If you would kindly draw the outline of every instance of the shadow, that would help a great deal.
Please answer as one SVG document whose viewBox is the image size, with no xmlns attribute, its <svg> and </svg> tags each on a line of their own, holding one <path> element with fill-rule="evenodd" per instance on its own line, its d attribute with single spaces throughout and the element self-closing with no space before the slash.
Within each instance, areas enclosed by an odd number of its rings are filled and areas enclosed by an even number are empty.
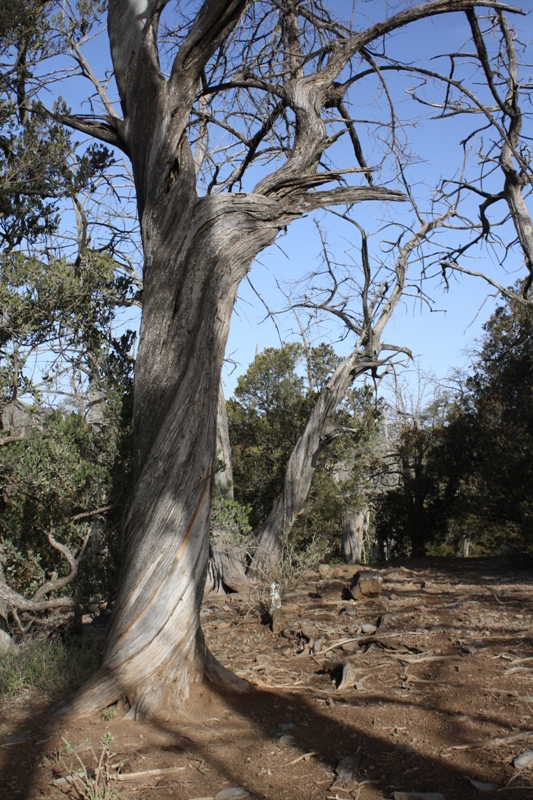
<svg viewBox="0 0 533 800">
<path fill-rule="evenodd" d="M 25 800 L 32 797 L 36 771 L 49 749 L 49 745 L 62 723 L 53 713 L 56 705 L 62 699 L 62 695 L 56 695 L 41 703 L 32 700 L 31 711 L 10 735 L 0 740 L 0 800 Z"/>
<path fill-rule="evenodd" d="M 448 665 L 431 664 L 432 685 L 421 683 L 415 694 L 416 676 L 399 687 L 407 694 L 404 698 L 378 691 L 350 692 L 337 696 L 324 675 L 324 689 L 264 688 L 240 695 L 203 685 L 195 686 L 190 703 L 180 717 L 154 720 L 149 728 L 161 736 L 161 744 L 151 744 L 150 754 L 159 757 L 170 752 L 190 763 L 185 778 L 169 779 L 168 786 L 144 787 L 141 794 L 126 783 L 118 786 L 120 798 L 189 800 L 194 797 L 212 797 L 219 791 L 230 786 L 244 787 L 255 800 L 324 800 L 328 797 L 350 797 L 350 793 L 332 788 L 338 763 L 345 755 L 358 757 L 360 780 L 372 781 L 361 787 L 361 800 L 392 797 L 394 791 L 441 792 L 447 800 L 473 800 L 481 795 L 467 778 L 490 784 L 492 772 L 484 750 L 470 760 L 462 756 L 451 763 L 452 747 L 467 745 L 479 739 L 523 733 L 533 726 L 510 724 L 503 714 L 491 714 L 481 707 L 473 713 L 466 708 L 451 708 L 439 698 L 438 684 L 449 685 Z M 19 741 L 0 745 L 0 798 L 7 800 L 36 800 L 41 797 L 38 768 L 50 748 L 50 742 L 70 721 L 53 716 L 52 710 L 60 698 L 56 697 L 36 708 L 32 707 L 18 731 Z M 419 742 L 402 724 L 402 712 L 407 709 L 416 714 L 424 712 L 439 751 L 428 747 L 419 724 Z M 487 800 L 512 800 L 533 796 L 533 788 L 514 784 L 481 794 Z M 139 725 L 116 718 L 111 725 L 100 720 L 100 731 L 109 728 L 118 733 L 144 729 Z M 464 726 L 468 719 L 486 727 L 486 736 L 472 739 L 472 731 Z M 449 573 L 454 584 L 461 581 L 455 564 L 443 566 L 438 559 L 437 570 Z M 231 720 L 231 737 L 220 742 L 221 720 Z M 277 741 L 283 725 L 293 725 L 288 734 L 295 738 L 287 744 Z M 480 565 L 480 587 L 497 570 Z M 212 706 L 213 713 L 200 718 L 195 712 L 195 703 L 201 703 L 204 710 Z M 524 652 L 533 655 L 533 639 L 521 637 Z M 486 607 L 502 605 L 485 593 L 482 600 Z M 362 711 L 373 710 L 371 725 L 362 718 Z M 508 780 L 512 771 L 505 763 L 500 772 Z M 472 563 L 461 574 L 473 576 Z M 530 750 L 530 743 L 526 738 L 518 745 Z M 509 645 L 509 638 L 502 638 L 500 643 Z M 411 569 L 420 568 L 409 562 Z"/>
</svg>

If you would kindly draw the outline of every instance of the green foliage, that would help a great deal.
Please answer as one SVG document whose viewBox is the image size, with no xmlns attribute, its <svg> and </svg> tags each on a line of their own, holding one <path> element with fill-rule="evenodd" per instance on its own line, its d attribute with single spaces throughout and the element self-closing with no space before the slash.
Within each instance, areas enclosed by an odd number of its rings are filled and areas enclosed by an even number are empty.
<svg viewBox="0 0 533 800">
<path fill-rule="evenodd" d="M 258 356 L 239 380 L 234 397 L 228 401 L 228 419 L 236 500 L 250 508 L 250 525 L 256 529 L 266 518 L 282 489 L 287 462 L 298 439 L 303 433 L 319 392 L 341 360 L 328 344 L 323 344 L 306 351 L 301 344 L 291 343 L 279 348 L 268 348 Z M 343 512 L 347 505 L 354 507 L 358 505 L 365 480 L 364 476 L 379 415 L 369 389 L 350 390 L 334 416 L 326 445 L 321 450 L 306 505 L 291 529 L 292 545 L 295 552 L 312 548 L 331 559 L 341 557 L 340 536 Z"/>
<path fill-rule="evenodd" d="M 229 432 L 232 449 L 232 462 L 236 499 L 244 505 L 251 507 L 250 524 L 255 528 L 265 519 L 282 488 L 286 464 L 294 446 L 303 431 L 314 402 L 314 394 L 307 393 L 304 378 L 295 371 L 302 361 L 303 349 L 300 344 L 288 344 L 280 348 L 268 348 L 256 357 L 244 375 L 239 378 L 234 397 L 227 403 Z"/>
<path fill-rule="evenodd" d="M 458 555 L 464 537 L 472 542 L 471 555 L 483 555 L 514 549 L 533 552 L 533 391 L 533 310 L 511 300 L 496 310 L 484 327 L 485 333 L 471 375 L 464 379 L 461 394 L 447 406 L 445 417 L 435 418 L 429 412 L 420 425 L 405 425 L 396 444 L 397 482 L 380 500 L 376 516 L 378 538 L 393 542 L 393 553 L 421 555 L 429 548 L 433 553 Z"/>
<path fill-rule="evenodd" d="M 465 476 L 465 495 L 463 513 L 478 520 L 478 527 L 485 527 L 487 543 L 496 548 L 508 544 L 533 550 L 533 498 L 530 490 L 533 485 L 533 310 L 510 300 L 495 312 L 485 326 L 485 334 L 474 370 L 467 382 L 467 392 L 459 405 L 457 415 L 463 430 L 467 429 L 470 440 L 470 464 Z"/>
<path fill-rule="evenodd" d="M 211 540 L 214 544 L 230 542 L 239 545 L 243 544 L 246 537 L 251 531 L 248 519 L 249 518 L 250 508 L 242 505 L 238 502 L 227 498 L 219 491 L 215 491 L 213 498 L 211 510 Z"/>
<path fill-rule="evenodd" d="M 396 447 L 396 456 L 399 470 L 397 487 L 388 490 L 379 502 L 376 515 L 376 533 L 380 542 L 387 540 L 393 543 L 393 552 L 397 555 L 421 556 L 425 554 L 427 543 L 437 536 L 443 527 L 446 528 L 446 520 L 443 514 L 441 484 L 434 468 L 434 451 L 438 444 L 438 430 L 431 427 L 420 428 L 413 424 L 405 426 L 401 432 Z"/>
<path fill-rule="evenodd" d="M 79 552 L 84 539 L 90 534 L 91 538 L 88 554 L 81 563 L 77 582 L 66 590 L 86 602 L 96 594 L 108 599 L 116 584 L 120 556 L 119 523 L 129 490 L 127 454 L 121 453 L 121 440 L 125 434 L 116 418 L 116 409 L 109 411 L 109 425 L 104 425 L 102 431 L 92 431 L 78 414 L 55 411 L 45 414 L 40 428 L 33 429 L 26 440 L 0 448 L 0 485 L 1 489 L 0 544 L 5 574 L 11 586 L 29 597 L 50 577 L 68 575 L 69 568 L 61 553 L 50 545 L 48 538 L 49 533 L 75 555 Z M 109 509 L 93 515 L 99 509 Z"/>
<path fill-rule="evenodd" d="M 34 690 L 56 696 L 76 688 L 86 681 L 98 666 L 100 659 L 100 643 L 95 639 L 90 642 L 84 642 L 83 647 L 74 641 L 64 642 L 58 638 L 48 639 L 41 637 L 26 642 L 16 648 L 0 654 L 0 698 L 14 697 L 30 690 Z"/>
</svg>

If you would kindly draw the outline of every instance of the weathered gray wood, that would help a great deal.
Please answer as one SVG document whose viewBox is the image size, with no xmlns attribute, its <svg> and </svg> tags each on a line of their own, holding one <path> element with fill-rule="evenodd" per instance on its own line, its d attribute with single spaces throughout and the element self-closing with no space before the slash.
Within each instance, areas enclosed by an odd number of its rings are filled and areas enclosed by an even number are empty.
<svg viewBox="0 0 533 800">
<path fill-rule="evenodd" d="M 247 593 L 250 589 L 250 583 L 246 575 L 243 555 L 239 547 L 219 546 L 211 544 L 210 549 L 210 556 L 206 589 L 216 594 L 231 592 L 240 593 Z"/>
<path fill-rule="evenodd" d="M 215 476 L 215 486 L 228 500 L 234 500 L 233 477 L 231 453 L 226 405 L 222 383 L 220 385 L 217 409 L 216 449 L 217 453 L 217 458 L 224 463 L 224 469 L 217 469 Z"/>
</svg>

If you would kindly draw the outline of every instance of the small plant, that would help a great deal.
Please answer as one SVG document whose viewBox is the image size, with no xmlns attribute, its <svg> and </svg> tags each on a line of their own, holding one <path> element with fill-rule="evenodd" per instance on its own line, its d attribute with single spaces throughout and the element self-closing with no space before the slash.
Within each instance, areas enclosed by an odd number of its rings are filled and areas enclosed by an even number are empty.
<svg viewBox="0 0 533 800">
<path fill-rule="evenodd" d="M 80 766 L 77 771 L 71 771 L 62 758 L 63 766 L 67 772 L 67 781 L 80 800 L 120 800 L 118 793 L 111 787 L 112 773 L 112 766 L 111 762 L 114 755 L 110 749 L 113 739 L 111 733 L 106 733 L 101 739 L 101 748 L 98 756 L 92 746 L 90 747 L 96 766 L 92 768 L 88 768 L 74 748 L 67 752 L 73 752 Z M 71 744 L 64 739 L 66 747 L 71 748 Z"/>
<path fill-rule="evenodd" d="M 116 705 L 112 705 L 103 709 L 102 713 L 102 717 L 106 722 L 111 720 L 115 718 L 117 714 L 117 710 Z"/>
</svg>

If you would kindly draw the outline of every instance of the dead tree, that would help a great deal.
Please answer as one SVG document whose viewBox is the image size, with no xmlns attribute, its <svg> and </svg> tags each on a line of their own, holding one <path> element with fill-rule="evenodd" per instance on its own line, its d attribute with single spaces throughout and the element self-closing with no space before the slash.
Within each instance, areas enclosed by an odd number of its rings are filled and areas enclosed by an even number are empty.
<svg viewBox="0 0 533 800">
<path fill-rule="evenodd" d="M 337 20 L 320 3 L 250 2 L 243 0 L 205 0 L 194 17 L 166 16 L 165 48 L 160 48 L 159 23 L 167 0 L 109 0 L 108 30 L 122 116 L 104 98 L 102 84 L 97 87 L 103 106 L 100 116 L 63 115 L 63 122 L 124 150 L 132 162 L 145 258 L 142 330 L 135 375 L 134 438 L 135 484 L 127 526 L 125 564 L 103 665 L 72 706 L 79 713 L 88 713 L 127 694 L 135 714 L 149 716 L 183 703 L 191 682 L 206 676 L 236 685 L 237 681 L 218 666 L 204 645 L 199 618 L 208 554 L 209 516 L 216 448 L 216 414 L 222 361 L 237 288 L 258 254 L 292 221 L 316 209 L 374 201 L 403 201 L 404 193 L 379 183 L 379 175 L 362 155 L 356 122 L 347 110 L 351 95 L 355 104 L 361 66 L 370 64 L 373 77 L 382 79 L 377 59 L 388 34 L 426 17 L 473 8 L 509 8 L 492 0 L 435 0 L 419 3 L 361 31 Z M 368 329 L 360 351 L 334 374 L 292 459 L 289 472 L 316 452 L 323 419 L 354 374 L 380 359 L 380 323 Z M 335 145 L 345 133 L 352 141 L 354 158 L 334 167 Z M 295 471 L 280 510 L 280 519 L 290 518 L 295 489 L 299 489 Z"/>
<path fill-rule="evenodd" d="M 264 523 L 254 532 L 255 548 L 249 572 L 266 577 L 279 564 L 288 535 L 306 500 L 321 449 L 334 431 L 331 421 L 333 414 L 355 380 L 366 373 L 375 373 L 387 365 L 394 354 L 410 354 L 405 348 L 381 341 L 382 335 L 395 309 L 408 287 L 408 271 L 410 258 L 433 232 L 456 215 L 456 206 L 450 206 L 442 216 L 427 221 L 418 213 L 420 223 L 418 229 L 398 249 L 393 263 L 384 274 L 384 265 L 380 264 L 376 275 L 372 270 L 368 249 L 368 237 L 356 222 L 350 220 L 360 232 L 362 240 L 361 253 L 362 284 L 356 298 L 361 304 L 360 310 L 353 310 L 342 291 L 343 285 L 326 256 L 326 271 L 332 285 L 322 303 L 303 301 L 299 306 L 310 307 L 340 318 L 344 326 L 356 336 L 356 345 L 352 353 L 341 362 L 320 392 L 308 422 L 289 459 L 281 494 Z"/>
</svg>

